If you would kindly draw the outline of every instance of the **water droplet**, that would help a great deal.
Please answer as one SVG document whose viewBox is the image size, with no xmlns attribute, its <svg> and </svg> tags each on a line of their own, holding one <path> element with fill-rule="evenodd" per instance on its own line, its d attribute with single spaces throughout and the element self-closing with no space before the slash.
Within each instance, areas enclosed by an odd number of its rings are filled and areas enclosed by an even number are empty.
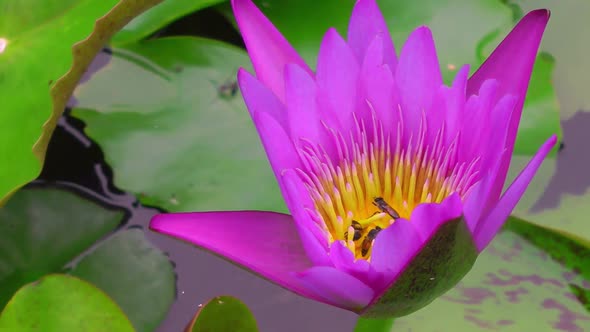
<svg viewBox="0 0 590 332">
<path fill-rule="evenodd" d="M 4 38 L 0 38 L 0 53 L 3 53 L 5 50 L 8 43 L 8 40 Z"/>
</svg>

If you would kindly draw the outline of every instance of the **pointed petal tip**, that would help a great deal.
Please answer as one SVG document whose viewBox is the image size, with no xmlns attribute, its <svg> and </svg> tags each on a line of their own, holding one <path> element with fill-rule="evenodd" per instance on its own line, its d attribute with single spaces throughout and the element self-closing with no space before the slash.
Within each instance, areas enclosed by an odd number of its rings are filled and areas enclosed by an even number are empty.
<svg viewBox="0 0 590 332">
<path fill-rule="evenodd" d="M 164 231 L 164 226 L 166 223 L 166 214 L 161 213 L 163 214 L 158 214 L 152 217 L 149 223 L 149 229 L 156 232 L 161 233 L 165 232 Z"/>
<path fill-rule="evenodd" d="M 540 19 L 544 19 L 548 20 L 549 19 L 551 15 L 551 11 L 547 9 L 537 9 L 532 11 L 531 11 L 524 16 L 527 17 L 533 17 L 533 16 Z"/>
</svg>

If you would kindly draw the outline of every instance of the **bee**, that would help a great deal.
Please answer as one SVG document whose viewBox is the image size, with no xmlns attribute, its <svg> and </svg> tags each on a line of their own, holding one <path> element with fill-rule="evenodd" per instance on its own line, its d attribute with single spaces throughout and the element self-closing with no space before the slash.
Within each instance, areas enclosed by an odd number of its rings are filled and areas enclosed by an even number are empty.
<svg viewBox="0 0 590 332">
<path fill-rule="evenodd" d="M 375 199 L 374 197 L 373 205 L 374 205 L 379 208 L 382 212 L 389 214 L 393 219 L 397 219 L 401 218 L 397 211 L 390 206 L 389 205 L 382 197 L 376 197 Z"/>
<path fill-rule="evenodd" d="M 363 241 L 361 245 L 361 252 L 362 256 L 366 256 L 373 242 L 376 238 L 379 233 L 382 229 L 381 227 L 377 226 L 374 229 L 370 230 Z"/>
<path fill-rule="evenodd" d="M 226 99 L 230 99 L 235 96 L 238 90 L 238 86 L 237 81 L 233 80 L 231 81 L 227 81 L 218 87 L 218 94 L 221 98 Z"/>
<path fill-rule="evenodd" d="M 360 239 L 361 238 L 361 234 L 363 230 L 362 225 L 356 221 L 354 220 L 352 220 L 352 224 L 351 225 L 354 230 L 353 242 L 354 241 L 356 241 Z M 348 232 L 347 230 L 344 234 L 344 238 L 347 239 L 348 237 Z"/>
</svg>

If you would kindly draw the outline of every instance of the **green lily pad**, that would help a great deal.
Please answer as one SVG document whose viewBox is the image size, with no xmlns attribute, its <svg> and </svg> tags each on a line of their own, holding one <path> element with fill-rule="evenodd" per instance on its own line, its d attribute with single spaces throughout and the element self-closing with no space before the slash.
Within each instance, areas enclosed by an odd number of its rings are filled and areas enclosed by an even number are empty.
<svg viewBox="0 0 590 332">
<path fill-rule="evenodd" d="M 110 43 L 114 46 L 121 46 L 129 43 L 136 42 L 163 28 L 175 20 L 198 10 L 226 1 L 227 0 L 167 0 L 149 10 L 134 19 L 113 36 Z"/>
<path fill-rule="evenodd" d="M 258 329 L 256 321 L 251 312 L 245 304 L 236 298 L 229 296 L 220 296 L 212 299 L 199 309 L 196 315 L 187 328 L 186 332 L 207 332 L 211 331 L 222 332 L 257 332 Z"/>
<path fill-rule="evenodd" d="M 547 228 L 560 231 L 571 237 L 577 238 L 581 241 L 585 241 L 590 244 L 590 224 L 588 216 L 590 216 L 590 189 L 582 195 L 563 194 L 560 199 L 559 203 L 556 207 L 548 208 L 539 211 L 521 210 L 515 211 L 515 215 L 520 218 L 530 221 Z"/>
<path fill-rule="evenodd" d="M 74 331 L 97 332 L 107 331 L 114 332 L 133 332 L 134 330 L 131 324 L 119 307 L 105 294 L 91 284 L 71 276 L 61 275 L 49 275 L 36 282 L 26 285 L 17 292 L 5 308 L 0 317 L 0 331 L 35 332 L 39 331 L 48 332 Z"/>
<path fill-rule="evenodd" d="M 170 211 L 250 209 L 285 211 L 284 203 L 253 124 L 238 91 L 226 87 L 234 85 L 236 72 L 239 67 L 248 67 L 249 60 L 243 50 L 218 42 L 200 38 L 178 37 L 151 40 L 113 50 L 112 60 L 87 82 L 79 86 L 75 94 L 81 108 L 74 109 L 72 114 L 86 122 L 85 132 L 102 146 L 107 162 L 114 168 L 114 181 L 117 186 L 136 193 L 143 203 L 160 207 Z"/>
<path fill-rule="evenodd" d="M 139 229 L 129 229 L 118 233 L 104 242 L 93 252 L 81 260 L 69 273 L 92 283 L 110 295 L 124 310 L 130 320 L 138 331 L 154 331 L 165 316 L 175 297 L 175 276 L 172 266 L 167 258 L 161 251 L 156 249 L 146 238 L 143 231 Z"/>
<path fill-rule="evenodd" d="M 32 189 L 23 189 L 16 193 L 10 201 L 0 211 L 0 307 L 1 309 L 21 286 L 34 281 L 49 273 L 61 271 L 64 266 L 118 226 L 124 214 L 120 211 L 108 210 L 64 190 Z"/>
<path fill-rule="evenodd" d="M 22 286 L 50 273 L 69 272 L 98 286 L 120 305 L 139 332 L 153 331 L 165 316 L 175 297 L 175 285 L 174 272 L 170 263 L 163 253 L 153 247 L 145 238 L 141 230 L 134 229 L 120 232 L 102 242 L 98 242 L 117 228 L 123 220 L 123 212 L 109 210 L 65 190 L 37 189 L 20 189 L 0 212 L 0 308 L 4 306 L 11 296 Z M 73 270 L 65 268 L 73 264 Z"/>
<path fill-rule="evenodd" d="M 590 249 L 580 243 L 550 231 L 516 219 L 511 219 L 506 227 L 480 256 L 472 270 L 457 286 L 428 306 L 412 315 L 400 318 L 395 321 L 393 331 L 440 331 L 441 326 L 450 331 L 487 331 L 491 330 L 512 331 L 552 331 L 556 330 L 583 331 L 585 327 L 590 326 L 590 311 L 586 310 L 587 303 L 583 303 L 584 296 L 590 293 Z"/>
<path fill-rule="evenodd" d="M 2 103 L 0 121 L 3 125 L 0 131 L 0 155 L 5 157 L 0 173 L 0 206 L 6 201 L 8 195 L 37 176 L 40 171 L 49 139 L 70 95 L 81 76 L 95 55 L 115 32 L 128 22 L 133 17 L 161 0 L 104 0 L 60 1 L 27 0 L 23 1 L 5 1 L 0 6 L 2 17 L 0 25 L 0 96 Z"/>
</svg>

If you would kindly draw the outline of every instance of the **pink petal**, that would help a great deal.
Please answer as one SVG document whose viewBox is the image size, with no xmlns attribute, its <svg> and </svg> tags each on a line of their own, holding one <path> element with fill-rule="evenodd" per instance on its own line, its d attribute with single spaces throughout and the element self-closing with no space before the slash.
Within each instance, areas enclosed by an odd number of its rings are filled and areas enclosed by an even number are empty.
<svg viewBox="0 0 590 332">
<path fill-rule="evenodd" d="M 410 219 L 411 222 L 423 241 L 430 239 L 430 238 L 440 226 L 446 222 L 453 220 L 462 216 L 463 208 L 460 196 L 456 193 L 453 193 L 442 201 L 440 204 L 436 203 L 423 203 L 418 205 L 412 212 Z"/>
<path fill-rule="evenodd" d="M 412 224 L 412 223 L 405 219 L 398 219 L 389 227 L 379 233 L 372 250 L 371 259 L 371 265 L 379 272 L 383 272 L 386 274 L 387 284 L 391 283 L 393 277 L 397 276 L 402 270 L 418 252 L 424 244 L 424 242 Z"/>
<path fill-rule="evenodd" d="M 549 10 L 541 9 L 529 12 L 514 28 L 468 81 L 467 90 L 468 96 L 477 93 L 484 82 L 489 79 L 496 79 L 500 84 L 498 98 L 507 94 L 517 96 L 516 110 L 510 120 L 506 145 L 508 149 L 508 155 L 512 154 L 525 97 L 538 48 L 550 14 Z M 500 194 L 509 165 L 509 157 L 500 167 L 499 180 L 492 190 L 493 195 Z"/>
<path fill-rule="evenodd" d="M 150 228 L 157 232 L 181 239 L 218 255 L 300 295 L 312 296 L 292 273 L 304 271 L 312 265 L 301 245 L 293 219 L 289 215 L 271 212 L 251 211 L 233 211 L 231 212 L 213 212 L 162 214 L 157 215 L 150 221 Z"/>
<path fill-rule="evenodd" d="M 473 235 L 478 223 L 481 222 L 481 216 L 486 216 L 491 207 L 496 204 L 500 193 L 492 192 L 498 180 L 499 166 L 503 163 L 505 158 L 511 158 L 505 149 L 506 136 L 510 118 L 514 110 L 515 101 L 515 97 L 506 94 L 498 103 L 491 112 L 492 119 L 488 124 L 491 130 L 485 141 L 481 141 L 477 154 L 481 156 L 479 170 L 482 175 L 480 179 L 466 199 L 464 205 L 464 215 L 470 230 Z"/>
<path fill-rule="evenodd" d="M 463 125 L 461 131 L 461 136 L 462 142 L 459 149 L 460 160 L 470 161 L 479 156 L 481 156 L 480 151 L 482 144 L 485 148 L 486 139 L 490 129 L 490 125 L 492 115 L 491 111 L 497 99 L 496 97 L 499 85 L 497 81 L 493 80 L 488 80 L 482 85 L 478 95 L 471 96 L 467 102 L 466 109 L 463 119 Z"/>
<path fill-rule="evenodd" d="M 252 75 L 242 68 L 238 69 L 238 83 L 243 97 L 252 118 L 254 118 L 254 113 L 262 112 L 270 114 L 279 124 L 285 128 L 287 127 L 286 113 L 283 105 L 271 91 Z"/>
<path fill-rule="evenodd" d="M 477 247 L 480 252 L 488 245 L 502 226 L 524 193 L 529 184 L 542 162 L 558 140 L 555 135 L 544 143 L 535 155 L 506 191 L 498 203 L 485 218 L 477 226 L 474 234 Z"/>
<path fill-rule="evenodd" d="M 352 114 L 356 105 L 357 81 L 359 73 L 359 65 L 354 55 L 346 43 L 334 28 L 328 30 L 321 44 L 319 53 L 316 78 L 319 94 L 320 111 L 323 113 L 321 118 L 331 127 L 346 132 L 352 128 L 353 119 Z"/>
<path fill-rule="evenodd" d="M 232 0 L 232 6 L 238 26 L 240 30 L 257 76 L 262 83 L 270 88 L 279 99 L 284 102 L 284 68 L 287 63 L 295 63 L 312 75 L 312 72 L 295 50 L 274 26 L 254 4 L 249 0 Z"/>
<path fill-rule="evenodd" d="M 446 146 L 450 145 L 462 125 L 462 121 L 464 112 L 467 78 L 469 74 L 470 65 L 464 65 L 457 73 L 451 87 L 447 88 L 443 86 L 446 105 L 445 120 L 444 118 L 446 138 L 445 139 Z"/>
<path fill-rule="evenodd" d="M 312 76 L 311 76 L 302 68 L 294 64 L 288 64 L 285 69 L 285 96 L 287 108 L 287 114 L 291 138 L 295 143 L 301 138 L 305 138 L 312 142 L 319 142 L 320 138 L 320 127 L 319 114 L 316 104 L 316 86 Z"/>
<path fill-rule="evenodd" d="M 348 44 L 355 54 L 359 62 L 363 61 L 370 44 L 375 37 L 379 35 L 383 41 L 383 47 L 381 50 L 384 64 L 385 62 L 394 72 L 397 64 L 397 58 L 395 48 L 386 23 L 375 1 L 376 0 L 359 0 L 355 5 L 350 20 L 348 30 Z"/>
<path fill-rule="evenodd" d="M 366 259 L 356 259 L 351 251 L 345 246 L 344 241 L 337 241 L 331 244 L 329 256 L 335 268 L 347 273 L 368 285 L 377 292 L 384 288 L 386 285 L 386 281 L 382 273 L 379 273 Z"/>
<path fill-rule="evenodd" d="M 306 287 L 308 291 L 312 292 L 317 298 L 323 299 L 323 302 L 345 309 L 353 311 L 359 311 L 370 303 L 374 296 L 374 291 L 368 286 L 351 275 L 332 267 L 313 267 L 299 274 L 298 277 Z"/>
<path fill-rule="evenodd" d="M 297 153 L 290 139 L 281 125 L 267 112 L 255 112 L 253 115 L 253 120 L 258 132 L 275 175 L 279 181 L 279 186 L 283 189 L 280 179 L 283 170 L 300 167 L 301 163 Z"/>
<path fill-rule="evenodd" d="M 413 133 L 416 134 L 419 127 L 422 111 L 431 107 L 434 97 L 442 83 L 442 79 L 434 42 L 431 31 L 427 27 L 423 26 L 418 28 L 411 33 L 401 51 L 396 73 L 395 77 L 400 94 L 402 104 L 404 127 L 404 132 L 407 133 L 407 137 Z"/>
<path fill-rule="evenodd" d="M 332 265 L 328 253 L 328 236 L 311 217 L 310 212 L 315 211 L 315 206 L 305 186 L 299 177 L 293 169 L 283 171 L 281 181 L 284 185 L 285 189 L 285 199 L 288 207 L 296 222 L 303 246 L 315 265 Z"/>
<path fill-rule="evenodd" d="M 372 123 L 373 110 L 377 118 L 383 126 L 386 133 L 391 133 L 397 126 L 398 120 L 397 104 L 399 103 L 398 96 L 395 94 L 393 74 L 389 66 L 383 64 L 382 49 L 383 51 L 383 40 L 381 36 L 376 36 L 368 47 L 364 60 L 361 66 L 360 83 L 360 98 L 357 99 L 357 115 L 359 110 L 365 110 L 363 114 L 359 114 L 359 118 L 363 119 L 366 124 Z"/>
</svg>

